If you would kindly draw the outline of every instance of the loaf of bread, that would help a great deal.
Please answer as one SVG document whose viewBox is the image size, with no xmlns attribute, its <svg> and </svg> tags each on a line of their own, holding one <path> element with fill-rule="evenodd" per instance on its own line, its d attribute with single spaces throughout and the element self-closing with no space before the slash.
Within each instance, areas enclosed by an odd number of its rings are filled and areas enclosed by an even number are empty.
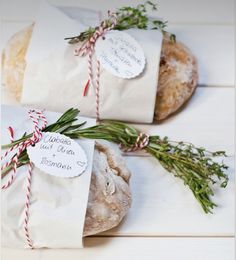
<svg viewBox="0 0 236 260">
<path fill-rule="evenodd" d="M 196 59 L 188 48 L 183 44 L 177 41 L 176 43 L 172 43 L 167 35 L 164 36 L 162 48 L 158 84 L 155 109 L 154 121 L 159 121 L 165 119 L 180 109 L 189 99 L 193 93 L 197 85 L 198 77 L 197 63 Z M 34 26 L 33 24 L 14 35 L 9 41 L 2 55 L 3 82 L 6 86 L 13 94 L 17 100 L 20 100 L 23 86 L 24 75 L 26 64 L 25 57 L 30 41 Z"/>
<path fill-rule="evenodd" d="M 130 173 L 127 168 L 118 148 L 116 147 L 112 147 L 108 142 L 102 141 L 96 142 L 94 154 L 92 175 L 86 216 L 84 230 L 84 236 L 92 235 L 98 233 L 99 233 L 117 226 L 126 214 L 131 205 L 131 194 L 129 185 Z"/>
</svg>

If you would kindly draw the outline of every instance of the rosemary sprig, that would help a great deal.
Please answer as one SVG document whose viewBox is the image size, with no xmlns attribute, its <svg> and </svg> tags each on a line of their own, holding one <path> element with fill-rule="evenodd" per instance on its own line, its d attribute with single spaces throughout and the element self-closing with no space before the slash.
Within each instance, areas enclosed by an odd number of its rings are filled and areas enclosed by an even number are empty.
<svg viewBox="0 0 236 260">
<path fill-rule="evenodd" d="M 117 24 L 114 28 L 114 30 L 127 30 L 133 28 L 143 29 L 146 30 L 149 28 L 153 30 L 160 30 L 164 34 L 168 34 L 170 38 L 171 42 L 175 43 L 176 35 L 167 33 L 166 29 L 168 21 L 156 20 L 150 20 L 148 16 L 148 12 L 149 8 L 155 11 L 157 10 L 157 5 L 151 2 L 152 1 L 148 1 L 143 4 L 140 4 L 135 7 L 126 6 L 120 8 L 116 11 L 117 19 Z M 77 36 L 64 38 L 65 40 L 69 40 L 68 43 L 73 44 L 87 40 L 92 37 L 95 32 L 99 27 L 90 27 L 85 31 L 81 33 Z M 111 26 L 112 22 L 110 19 L 106 19 L 105 22 L 106 28 Z"/>
<path fill-rule="evenodd" d="M 217 184 L 222 188 L 226 187 L 228 181 L 228 177 L 224 172 L 229 168 L 223 163 L 218 163 L 213 160 L 213 157 L 220 156 L 226 156 L 224 151 L 211 152 L 206 150 L 205 148 L 199 148 L 190 143 L 170 141 L 167 137 L 162 138 L 157 135 L 150 137 L 148 145 L 144 149 L 151 155 L 156 158 L 167 171 L 173 173 L 174 176 L 180 178 L 191 191 L 206 213 L 212 213 L 212 209 L 217 206 L 211 199 L 214 194 L 213 186 Z M 55 123 L 48 126 L 43 131 L 59 132 L 73 139 L 83 138 L 98 139 L 102 139 L 119 144 L 126 149 L 133 147 L 139 134 L 139 131 L 132 127 L 123 123 L 114 121 L 105 121 L 95 126 L 87 128 L 81 128 L 86 122 L 79 124 L 75 124 L 79 111 L 76 109 L 69 109 Z M 28 163 L 29 159 L 26 150 L 20 155 L 18 167 Z M 31 137 L 32 134 L 24 135 L 23 137 L 7 145 L 2 146 L 2 148 L 8 148 Z M 9 167 L 2 171 L 2 178 L 12 169 L 12 165 L 9 165 Z"/>
</svg>

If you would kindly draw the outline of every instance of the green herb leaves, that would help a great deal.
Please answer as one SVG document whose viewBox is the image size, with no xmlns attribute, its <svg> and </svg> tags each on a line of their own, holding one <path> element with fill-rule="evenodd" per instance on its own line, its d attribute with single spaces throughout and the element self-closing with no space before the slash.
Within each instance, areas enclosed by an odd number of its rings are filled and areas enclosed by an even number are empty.
<svg viewBox="0 0 236 260">
<path fill-rule="evenodd" d="M 156 11 L 157 9 L 157 5 L 149 1 L 145 2 L 147 3 L 137 5 L 137 7 L 133 7 L 127 6 L 119 8 L 116 12 L 117 20 L 117 25 L 113 28 L 116 30 L 127 30 L 132 28 L 136 28 L 146 30 L 148 29 L 159 30 L 164 34 L 168 34 L 170 38 L 171 42 L 175 43 L 175 38 L 176 38 L 174 34 L 170 34 L 165 30 L 167 26 L 168 21 L 157 20 L 153 20 L 148 17 L 148 11 L 151 7 L 151 10 Z M 73 44 L 87 40 L 92 37 L 94 33 L 99 27 L 91 28 L 90 28 L 83 32 L 77 36 L 65 38 L 71 44 Z M 104 21 L 107 27 L 111 26 L 112 21 L 108 19 Z"/>
</svg>

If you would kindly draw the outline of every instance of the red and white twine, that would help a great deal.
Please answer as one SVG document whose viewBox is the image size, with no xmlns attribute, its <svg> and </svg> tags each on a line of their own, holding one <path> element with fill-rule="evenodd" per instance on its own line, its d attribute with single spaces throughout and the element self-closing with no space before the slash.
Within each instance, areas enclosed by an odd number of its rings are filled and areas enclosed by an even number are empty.
<svg viewBox="0 0 236 260">
<path fill-rule="evenodd" d="M 133 146 L 132 146 L 128 148 L 123 147 L 123 145 L 120 145 L 120 148 L 125 152 L 133 152 L 144 149 L 149 143 L 149 135 L 148 135 L 144 133 L 139 133 L 139 134 Z"/>
<path fill-rule="evenodd" d="M 18 161 L 21 154 L 27 147 L 36 143 L 41 139 L 42 135 L 41 131 L 47 126 L 47 121 L 41 110 L 29 110 L 28 114 L 33 123 L 34 127 L 34 131 L 31 137 L 13 146 L 5 152 L 5 153 L 1 158 L 1 160 L 5 159 L 11 152 L 16 150 L 15 155 L 6 163 L 1 167 L 1 171 L 13 164 L 12 169 L 12 173 L 9 178 L 6 184 L 2 186 L 2 189 L 6 189 L 11 186 L 15 179 L 17 173 Z M 28 166 L 27 178 L 26 193 L 26 200 L 24 210 L 24 221 L 23 226 L 26 239 L 28 246 L 33 250 L 33 244 L 30 238 L 28 229 L 29 211 L 30 202 L 31 186 L 31 182 L 33 166 L 32 162 L 29 161 Z M 9 127 L 8 130 L 9 130 L 11 142 L 15 141 L 14 140 L 14 131 L 12 127 Z M 43 126 L 39 127 L 40 120 Z"/>
<path fill-rule="evenodd" d="M 92 61 L 95 45 L 96 42 L 99 37 L 103 36 L 106 32 L 111 30 L 116 26 L 117 22 L 117 17 L 115 13 L 110 13 L 112 12 L 108 11 L 108 17 L 110 18 L 111 24 L 112 25 L 107 26 L 107 21 L 102 21 L 100 26 L 99 26 L 91 37 L 79 48 L 75 49 L 75 54 L 76 56 L 80 56 L 82 57 L 88 55 L 88 74 L 89 78 L 84 88 L 83 95 L 86 96 L 89 86 L 91 83 L 93 86 L 93 70 Z M 96 117 L 98 121 L 100 119 L 99 106 L 99 88 L 100 68 L 100 64 L 98 60 L 96 66 L 97 66 L 95 82 L 95 89 L 96 109 Z"/>
</svg>

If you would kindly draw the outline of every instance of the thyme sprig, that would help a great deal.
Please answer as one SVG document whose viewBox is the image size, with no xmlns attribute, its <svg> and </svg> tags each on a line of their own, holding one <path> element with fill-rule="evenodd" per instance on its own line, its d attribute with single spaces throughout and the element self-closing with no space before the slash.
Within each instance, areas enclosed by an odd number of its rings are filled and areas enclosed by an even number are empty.
<svg viewBox="0 0 236 260">
<path fill-rule="evenodd" d="M 148 10 L 150 9 L 157 12 L 157 5 L 151 2 L 152 1 L 148 1 L 143 4 L 140 4 L 135 7 L 126 6 L 120 8 L 116 11 L 117 19 L 117 24 L 114 28 L 114 30 L 127 30 L 132 28 L 136 28 L 146 30 L 149 28 L 153 30 L 160 30 L 164 34 L 168 34 L 170 38 L 171 42 L 175 42 L 176 38 L 174 34 L 167 33 L 166 29 L 168 22 L 160 20 L 151 20 L 148 16 Z M 81 33 L 77 36 L 64 38 L 71 44 L 74 44 L 79 42 L 83 42 L 86 40 L 90 39 L 98 28 L 99 27 L 89 27 L 87 30 Z M 105 28 L 110 27 L 112 22 L 109 18 L 104 21 L 105 23 Z"/>
<path fill-rule="evenodd" d="M 223 188 L 226 187 L 228 181 L 228 177 L 224 172 L 229 168 L 223 163 L 214 162 L 213 157 L 222 156 L 226 156 L 224 151 L 211 152 L 203 148 L 199 148 L 190 143 L 180 142 L 174 142 L 168 139 L 168 137 L 161 138 L 160 136 L 156 135 L 154 136 L 150 136 L 149 143 L 144 149 L 151 155 L 158 160 L 165 169 L 176 177 L 180 178 L 191 191 L 206 213 L 212 213 L 212 209 L 217 206 L 212 200 L 211 198 L 214 194 L 213 186 L 218 185 Z M 102 139 L 119 144 L 126 149 L 133 147 L 139 134 L 139 131 L 133 127 L 123 123 L 114 121 L 104 121 L 97 125 L 87 128 L 81 128 L 87 123 L 76 124 L 77 118 L 79 111 L 76 109 L 69 109 L 54 123 L 46 127 L 43 131 L 57 132 L 65 135 L 73 139 L 83 138 L 96 139 Z M 9 144 L 1 146 L 3 149 L 11 147 L 31 137 L 33 134 L 24 134 L 23 137 Z M 18 167 L 28 163 L 29 159 L 26 150 L 20 155 Z M 13 165 L 10 165 L 2 171 L 2 178 L 12 169 Z"/>
</svg>

